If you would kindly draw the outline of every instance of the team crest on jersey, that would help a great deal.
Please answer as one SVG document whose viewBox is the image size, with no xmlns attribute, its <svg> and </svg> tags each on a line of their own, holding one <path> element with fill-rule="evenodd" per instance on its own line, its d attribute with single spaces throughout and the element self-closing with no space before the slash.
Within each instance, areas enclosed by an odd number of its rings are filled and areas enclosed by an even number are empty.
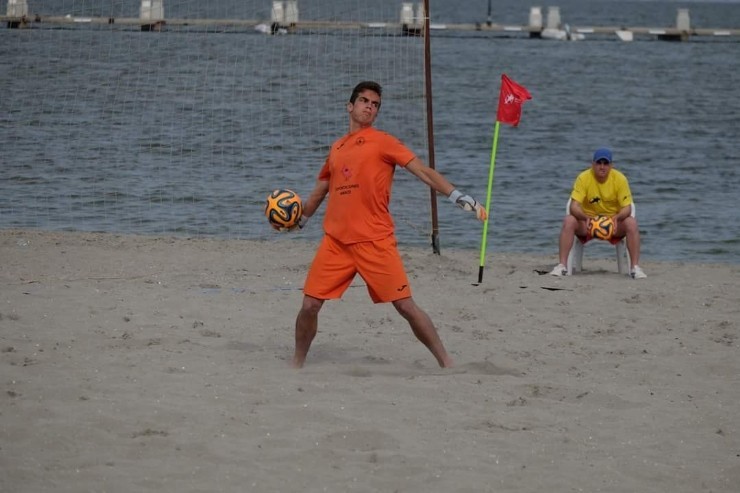
<svg viewBox="0 0 740 493">
<path fill-rule="evenodd" d="M 352 173 L 348 166 L 346 166 L 346 165 L 342 167 L 341 171 L 346 180 L 348 180 L 352 177 Z"/>
</svg>

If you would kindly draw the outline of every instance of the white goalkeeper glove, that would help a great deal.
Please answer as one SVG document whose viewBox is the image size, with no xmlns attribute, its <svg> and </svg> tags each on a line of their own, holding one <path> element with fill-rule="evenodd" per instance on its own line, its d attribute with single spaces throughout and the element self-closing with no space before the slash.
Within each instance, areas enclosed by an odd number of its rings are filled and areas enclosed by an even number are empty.
<svg viewBox="0 0 740 493">
<path fill-rule="evenodd" d="M 289 227 L 285 227 L 278 229 L 278 231 L 283 232 L 288 232 L 293 231 L 297 229 L 302 229 L 307 223 L 309 219 L 310 218 L 304 215 L 301 215 L 301 216 L 297 222 L 293 226 Z"/>
<path fill-rule="evenodd" d="M 471 196 L 462 193 L 455 188 L 448 197 L 449 201 L 466 211 L 475 212 L 478 219 L 483 220 L 487 219 L 487 215 L 484 207 L 480 204 Z"/>
</svg>

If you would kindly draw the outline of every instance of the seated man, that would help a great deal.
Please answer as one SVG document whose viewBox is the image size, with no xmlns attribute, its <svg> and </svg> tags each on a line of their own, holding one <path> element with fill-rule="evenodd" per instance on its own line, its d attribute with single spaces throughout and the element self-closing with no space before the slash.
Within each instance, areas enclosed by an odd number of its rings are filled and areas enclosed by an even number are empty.
<svg viewBox="0 0 740 493">
<path fill-rule="evenodd" d="M 589 232 L 590 221 L 597 216 L 610 216 L 614 222 L 613 240 L 617 241 L 626 236 L 626 241 L 631 263 L 631 278 L 640 279 L 648 277 L 639 266 L 640 246 L 640 237 L 637 221 L 632 215 L 632 197 L 627 178 L 619 171 L 612 168 L 612 152 L 606 148 L 600 148 L 595 151 L 591 167 L 580 173 L 576 179 L 571 193 L 570 210 L 564 218 L 559 240 L 559 264 L 551 271 L 551 275 L 562 276 L 567 274 L 566 262 L 576 236 L 584 243 L 592 239 Z"/>
</svg>

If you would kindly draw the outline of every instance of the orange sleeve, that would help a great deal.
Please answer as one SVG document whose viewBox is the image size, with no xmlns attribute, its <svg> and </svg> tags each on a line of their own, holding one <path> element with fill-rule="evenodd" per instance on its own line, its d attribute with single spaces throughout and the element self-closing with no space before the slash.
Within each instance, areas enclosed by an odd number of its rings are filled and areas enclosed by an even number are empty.
<svg viewBox="0 0 740 493">
<path fill-rule="evenodd" d="M 324 164 L 320 170 L 317 179 L 320 181 L 329 181 L 331 175 L 329 163 L 329 159 L 328 156 Z"/>
</svg>

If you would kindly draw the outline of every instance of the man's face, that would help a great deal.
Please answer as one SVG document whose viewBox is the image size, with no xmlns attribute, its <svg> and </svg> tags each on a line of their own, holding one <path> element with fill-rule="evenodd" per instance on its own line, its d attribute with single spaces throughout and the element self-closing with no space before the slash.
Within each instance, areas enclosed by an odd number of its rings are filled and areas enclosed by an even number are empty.
<svg viewBox="0 0 740 493">
<path fill-rule="evenodd" d="M 369 90 L 363 90 L 357 97 L 354 103 L 348 103 L 348 111 L 352 119 L 362 127 L 371 126 L 376 118 L 381 104 L 381 99 L 379 95 L 373 91 Z"/>
<path fill-rule="evenodd" d="M 592 162 L 592 168 L 597 181 L 602 182 L 606 181 L 607 178 L 611 169 L 611 164 L 608 160 L 604 159 L 599 159 L 599 160 Z"/>
</svg>

